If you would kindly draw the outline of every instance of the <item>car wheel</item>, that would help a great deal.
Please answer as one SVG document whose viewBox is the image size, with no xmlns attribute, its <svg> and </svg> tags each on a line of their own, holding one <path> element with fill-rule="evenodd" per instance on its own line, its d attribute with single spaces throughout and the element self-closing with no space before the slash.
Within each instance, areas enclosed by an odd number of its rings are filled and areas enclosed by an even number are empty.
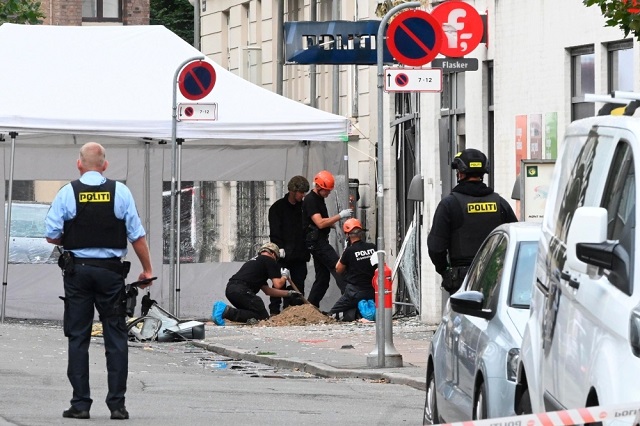
<svg viewBox="0 0 640 426">
<path fill-rule="evenodd" d="M 474 407 L 473 420 L 481 420 L 487 418 L 486 399 L 486 395 L 485 386 L 482 382 L 476 392 L 475 402 Z"/>
<path fill-rule="evenodd" d="M 439 416 L 437 408 L 436 395 L 436 390 L 435 375 L 432 366 L 429 366 L 427 371 L 426 382 L 426 390 L 425 403 L 423 417 L 423 425 L 439 424 Z"/>
<path fill-rule="evenodd" d="M 529 390 L 525 389 L 516 405 L 516 415 L 532 414 L 532 410 L 530 397 Z"/>
</svg>

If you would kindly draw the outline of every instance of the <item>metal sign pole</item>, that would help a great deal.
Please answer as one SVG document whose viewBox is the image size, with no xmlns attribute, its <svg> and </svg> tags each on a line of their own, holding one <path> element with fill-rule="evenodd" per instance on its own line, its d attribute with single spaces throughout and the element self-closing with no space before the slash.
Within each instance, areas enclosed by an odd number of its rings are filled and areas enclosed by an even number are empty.
<svg viewBox="0 0 640 426">
<path fill-rule="evenodd" d="M 378 145 L 377 150 L 377 188 L 376 192 L 378 212 L 377 240 L 378 260 L 378 284 L 376 318 L 377 367 L 385 367 L 386 363 L 385 348 L 386 344 L 385 335 L 386 322 L 391 322 L 391 315 L 385 320 L 385 286 L 384 282 L 385 278 L 384 267 L 385 262 L 384 243 L 384 170 L 383 164 L 384 154 L 383 146 L 384 136 L 383 118 L 384 114 L 383 102 L 384 98 L 384 38 L 387 23 L 392 16 L 403 9 L 420 7 L 421 3 L 416 1 L 397 5 L 387 12 L 380 23 L 376 40 L 378 105 L 377 130 Z M 368 364 L 373 361 L 374 352 L 368 356 Z M 400 356 L 400 367 L 403 360 Z"/>
<path fill-rule="evenodd" d="M 176 236 L 176 197 L 179 196 L 179 190 L 176 183 L 177 175 L 177 145 L 176 141 L 177 135 L 177 91 L 178 77 L 180 72 L 188 63 L 199 60 L 203 60 L 205 56 L 198 56 L 184 61 L 176 70 L 173 80 L 172 117 L 172 133 L 171 140 L 172 144 L 171 167 L 171 192 L 170 199 L 171 203 L 170 226 L 169 259 L 170 270 L 169 285 L 169 309 L 172 314 L 176 313 L 175 295 L 176 281 L 176 245 L 179 240 Z"/>
</svg>

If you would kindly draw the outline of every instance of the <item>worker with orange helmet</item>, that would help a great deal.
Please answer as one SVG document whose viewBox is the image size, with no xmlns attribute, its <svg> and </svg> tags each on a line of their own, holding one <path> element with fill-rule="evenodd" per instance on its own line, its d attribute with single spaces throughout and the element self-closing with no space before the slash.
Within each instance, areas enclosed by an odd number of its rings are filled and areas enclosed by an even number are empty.
<svg viewBox="0 0 640 426">
<path fill-rule="evenodd" d="M 352 218 L 344 222 L 343 229 L 349 240 L 349 244 L 336 264 L 336 271 L 343 276 L 346 286 L 343 294 L 330 310 L 330 314 L 342 315 L 342 321 L 352 321 L 358 318 L 358 303 L 362 300 L 372 300 L 375 296 L 375 291 L 372 285 L 372 279 L 377 266 L 372 265 L 370 259 L 375 253 L 376 249 L 374 244 L 364 241 L 364 230 L 361 223 L 358 219 Z"/>
<path fill-rule="evenodd" d="M 337 215 L 329 216 L 325 200 L 334 188 L 335 182 L 334 176 L 328 171 L 324 170 L 316 174 L 314 178 L 314 188 L 305 197 L 303 201 L 303 223 L 305 231 L 305 239 L 307 247 L 313 258 L 315 273 L 315 280 L 311 288 L 308 299 L 310 303 L 318 307 L 329 287 L 331 274 L 333 275 L 340 290 L 344 294 L 344 284 L 340 275 L 336 273 L 335 266 L 340 257 L 329 242 L 329 234 L 332 227 L 342 219 L 346 219 L 352 216 L 352 209 L 344 209 Z"/>
</svg>

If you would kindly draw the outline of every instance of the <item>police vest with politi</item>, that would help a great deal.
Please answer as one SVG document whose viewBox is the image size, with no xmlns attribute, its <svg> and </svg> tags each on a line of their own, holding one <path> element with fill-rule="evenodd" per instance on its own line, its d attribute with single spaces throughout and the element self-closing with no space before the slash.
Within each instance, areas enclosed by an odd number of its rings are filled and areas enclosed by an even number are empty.
<svg viewBox="0 0 640 426">
<path fill-rule="evenodd" d="M 469 267 L 482 243 L 492 230 L 504 223 L 517 222 L 516 216 L 508 202 L 482 181 L 485 174 L 490 172 L 487 157 L 478 149 L 466 149 L 456 154 L 450 166 L 456 171 L 458 184 L 453 188 L 451 193 L 440 201 L 433 218 L 431 229 L 427 239 L 428 253 L 437 271 L 442 277 L 442 287 L 451 294 L 455 293 L 460 287 Z"/>
</svg>

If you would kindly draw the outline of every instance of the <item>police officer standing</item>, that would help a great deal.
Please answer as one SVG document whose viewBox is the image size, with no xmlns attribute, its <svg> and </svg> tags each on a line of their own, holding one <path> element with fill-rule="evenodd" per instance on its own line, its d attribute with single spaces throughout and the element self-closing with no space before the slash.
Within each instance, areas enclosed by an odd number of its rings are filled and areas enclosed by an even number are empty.
<svg viewBox="0 0 640 426">
<path fill-rule="evenodd" d="M 342 321 L 354 321 L 357 316 L 358 303 L 362 300 L 374 299 L 375 293 L 372 281 L 377 266 L 371 265 L 371 258 L 375 252 L 375 244 L 363 241 L 364 231 L 361 223 L 358 219 L 352 218 L 345 221 L 343 229 L 349 240 L 349 246 L 345 249 L 336 265 L 336 271 L 343 275 L 346 286 L 343 294 L 330 310 L 330 314 L 343 313 Z"/>
<path fill-rule="evenodd" d="M 442 287 L 451 294 L 455 293 L 461 285 L 466 273 L 482 243 L 491 231 L 503 223 L 517 222 L 517 218 L 508 202 L 482 181 L 485 173 L 490 173 L 487 158 L 481 151 L 474 149 L 465 149 L 454 157 L 450 167 L 456 170 L 458 184 L 453 188 L 451 193 L 441 200 L 435 212 L 430 232 L 427 240 L 428 252 L 437 272 L 443 277 Z"/>
<path fill-rule="evenodd" d="M 129 264 L 123 260 L 127 253 L 127 241 L 131 242 L 133 248 L 143 268 L 137 279 L 142 280 L 152 278 L 152 267 L 146 237 L 131 192 L 124 184 L 105 178 L 103 174 L 108 165 L 103 146 L 92 141 L 82 146 L 76 165 L 82 177 L 62 187 L 55 197 L 45 220 L 47 241 L 64 247 L 63 259 L 64 303 L 64 333 L 68 340 L 68 362 L 67 375 L 73 389 L 71 407 L 62 413 L 65 418 L 89 419 L 92 402 L 90 395 L 88 351 L 96 306 L 103 329 L 108 380 L 106 403 L 111 413 L 111 419 L 129 419 L 129 414 L 125 406 L 125 397 L 128 369 L 128 339 L 125 318 L 125 280 Z M 151 284 L 139 286 L 143 288 Z"/>
<path fill-rule="evenodd" d="M 270 231 L 270 240 L 280 248 L 279 259 L 279 264 L 290 271 L 290 277 L 300 292 L 304 294 L 305 282 L 307 274 L 307 263 L 310 259 L 310 255 L 305 244 L 304 231 L 302 221 L 302 201 L 310 186 L 308 180 L 303 176 L 293 176 L 288 183 L 288 193 L 282 198 L 278 200 L 270 207 L 268 216 Z M 280 304 L 285 308 L 289 305 L 289 298 L 271 297 L 269 308 L 271 315 L 276 315 L 280 313 Z"/>
<path fill-rule="evenodd" d="M 335 182 L 334 176 L 330 172 L 323 170 L 316 174 L 314 178 L 314 189 L 303 199 L 303 212 L 306 244 L 313 258 L 315 273 L 315 280 L 309 294 L 308 301 L 318 308 L 321 301 L 329 287 L 330 278 L 332 274 L 342 294 L 344 292 L 344 284 L 340 275 L 336 273 L 335 266 L 340 258 L 329 242 L 329 233 L 334 224 L 352 216 L 352 209 L 345 209 L 336 215 L 329 217 L 325 200 L 334 188 Z"/>
</svg>

